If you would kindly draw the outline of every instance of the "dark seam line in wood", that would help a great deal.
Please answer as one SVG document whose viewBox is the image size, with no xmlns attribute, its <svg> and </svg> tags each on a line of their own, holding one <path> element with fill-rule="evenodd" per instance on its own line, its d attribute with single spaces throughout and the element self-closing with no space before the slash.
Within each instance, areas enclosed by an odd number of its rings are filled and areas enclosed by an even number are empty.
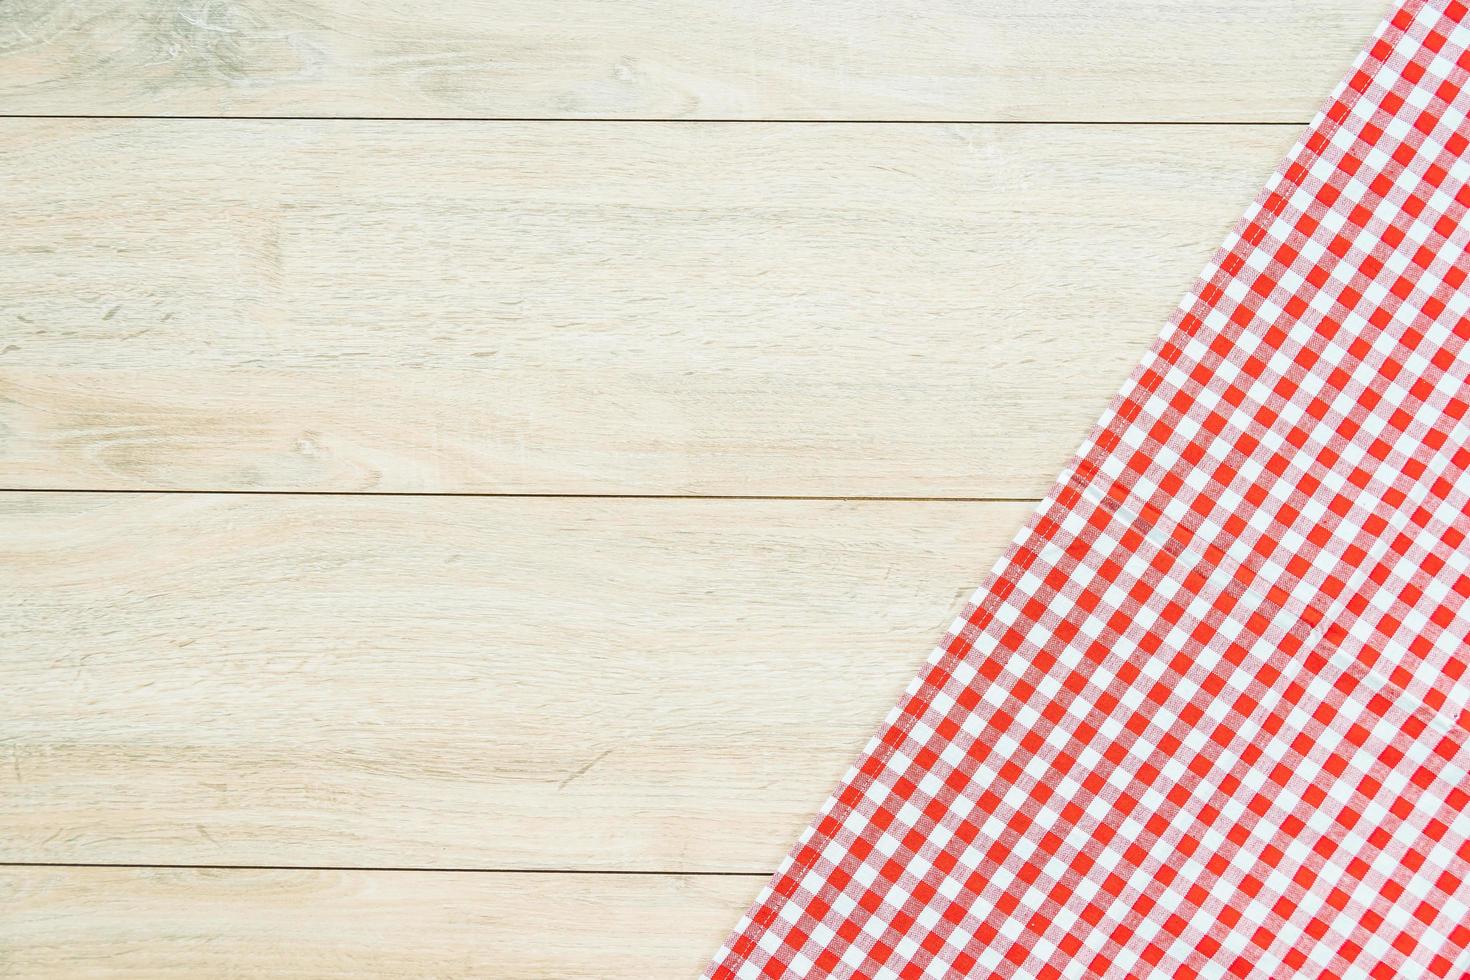
<svg viewBox="0 0 1470 980">
<path fill-rule="evenodd" d="M 42 868 L 170 870 L 311 871 L 490 874 L 565 875 L 593 876 L 735 877 L 770 877 L 772 871 L 679 871 L 517 868 L 459 868 L 391 866 L 337 866 L 198 864 L 172 863 L 48 862 L 0 861 L 0 868 Z"/>
<path fill-rule="evenodd" d="M 292 490 L 145 489 L 0 487 L 0 494 L 166 494 L 189 495 L 279 496 L 406 497 L 462 497 L 591 500 L 735 501 L 889 502 L 1020 503 L 1040 503 L 1041 497 L 889 496 L 748 494 L 544 493 L 525 492 Z"/>
<path fill-rule="evenodd" d="M 1308 121 L 1203 120 L 1055 119 L 828 119 L 712 117 L 708 118 L 612 117 L 460 116 L 320 116 L 92 114 L 40 113 L 0 113 L 0 119 L 202 121 L 437 122 L 578 123 L 632 123 L 683 124 L 706 123 L 734 124 L 879 125 L 978 125 L 1001 126 L 1281 126 L 1300 127 L 1308 125 Z"/>
</svg>

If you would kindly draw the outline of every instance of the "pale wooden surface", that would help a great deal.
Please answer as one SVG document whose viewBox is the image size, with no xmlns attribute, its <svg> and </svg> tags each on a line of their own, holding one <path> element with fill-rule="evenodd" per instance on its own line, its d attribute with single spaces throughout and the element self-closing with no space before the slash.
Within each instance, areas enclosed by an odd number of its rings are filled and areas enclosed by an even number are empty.
<svg viewBox="0 0 1470 980">
<path fill-rule="evenodd" d="M 18 0 L 0 11 L 0 673 L 0 977 L 693 977 L 1027 513 L 1043 491 L 1293 137 L 1294 126 L 1097 126 L 1098 121 L 1296 123 L 1309 119 L 1388 5 L 1381 0 L 919 2 L 492 0 L 423 6 L 392 0 Z"/>
<path fill-rule="evenodd" d="M 535 123 L 97 121 L 13 120 L 0 124 L 0 169 L 13 176 L 0 268 L 5 335 L 0 347 L 0 466 L 9 487 L 55 488 L 1010 497 L 1041 496 L 1292 139 L 1291 127 L 1181 127 Z"/>
<path fill-rule="evenodd" d="M 896 502 L 597 500 L 166 494 L 11 494 L 0 497 L 0 661 L 8 708 L 0 716 L 0 861 L 758 872 L 772 869 L 1029 512 L 1029 505 Z"/>
<path fill-rule="evenodd" d="M 196 980 L 201 977 L 504 977 L 627 980 L 696 976 L 731 926 L 731 911 L 750 904 L 763 882 L 757 877 L 509 874 L 257 870 L 0 868 L 0 976 L 22 978 L 124 977 L 139 980 Z"/>
<path fill-rule="evenodd" d="M 481 0 L 423 4 L 397 0 L 347 0 L 224 2 L 220 0 L 12 0 L 0 9 L 0 111 L 31 113 L 225 115 L 880 119 L 1179 120 L 1305 121 L 1389 6 L 1382 0 L 1037 0 L 1007 3 L 966 0 L 760 0 L 751 3 L 702 0 Z"/>
</svg>

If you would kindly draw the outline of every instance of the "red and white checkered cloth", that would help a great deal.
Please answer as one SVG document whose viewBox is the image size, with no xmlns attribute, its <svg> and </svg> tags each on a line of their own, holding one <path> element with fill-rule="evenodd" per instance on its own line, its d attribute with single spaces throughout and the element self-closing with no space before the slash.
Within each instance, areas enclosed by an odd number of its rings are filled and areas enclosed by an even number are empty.
<svg viewBox="0 0 1470 980">
<path fill-rule="evenodd" d="M 1463 976 L 1470 972 L 1470 512 L 1470 349 L 1469 239 L 1470 23 L 1460 0 L 1407 1 L 1396 9 L 1215 259 L 1101 423 L 710 966 L 708 978 L 800 977 Z"/>
</svg>

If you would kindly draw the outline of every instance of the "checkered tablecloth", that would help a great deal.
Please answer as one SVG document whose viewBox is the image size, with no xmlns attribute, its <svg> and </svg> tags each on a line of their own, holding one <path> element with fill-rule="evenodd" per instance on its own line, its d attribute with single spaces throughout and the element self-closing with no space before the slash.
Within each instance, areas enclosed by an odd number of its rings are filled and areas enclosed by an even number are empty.
<svg viewBox="0 0 1470 980">
<path fill-rule="evenodd" d="M 708 977 L 1464 976 L 1470 969 L 1470 608 L 1470 460 L 1467 242 L 1470 28 L 1463 2 L 1407 2 L 1396 8 L 1226 243 L 1102 421 L 710 966 Z"/>
</svg>

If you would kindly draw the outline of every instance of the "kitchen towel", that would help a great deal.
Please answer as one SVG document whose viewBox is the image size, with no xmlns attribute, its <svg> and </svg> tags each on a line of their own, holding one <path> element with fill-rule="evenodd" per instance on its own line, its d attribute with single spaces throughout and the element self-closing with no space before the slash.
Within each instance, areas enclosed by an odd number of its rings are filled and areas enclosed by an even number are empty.
<svg viewBox="0 0 1470 980">
<path fill-rule="evenodd" d="M 1470 523 L 1467 247 L 1470 25 L 1459 0 L 1408 0 L 1397 6 L 1215 258 L 1114 404 L 709 967 L 710 978 L 800 977 L 1463 976 L 1470 970 L 1470 650 Z"/>
</svg>

